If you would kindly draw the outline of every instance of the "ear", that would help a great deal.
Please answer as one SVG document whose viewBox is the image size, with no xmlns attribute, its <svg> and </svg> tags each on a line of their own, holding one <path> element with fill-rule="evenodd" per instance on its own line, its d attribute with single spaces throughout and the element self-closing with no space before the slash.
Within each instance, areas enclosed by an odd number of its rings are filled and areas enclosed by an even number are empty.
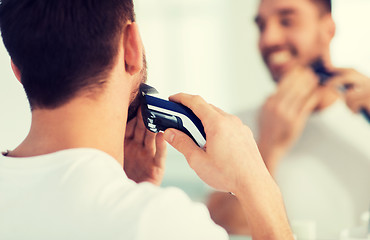
<svg viewBox="0 0 370 240">
<path fill-rule="evenodd" d="M 142 43 L 137 24 L 134 21 L 133 23 L 129 23 L 126 27 L 124 33 L 124 58 L 125 62 L 126 70 L 130 75 L 134 75 L 139 72 L 143 67 L 143 47 Z"/>
<path fill-rule="evenodd" d="M 11 67 L 15 76 L 20 83 L 22 83 L 21 80 L 21 74 L 18 68 L 11 59 Z"/>
<path fill-rule="evenodd" d="M 324 28 L 323 26 L 324 32 L 324 38 L 329 44 L 334 37 L 336 32 L 336 25 L 331 14 L 328 14 L 324 16 L 323 22 Z"/>
</svg>

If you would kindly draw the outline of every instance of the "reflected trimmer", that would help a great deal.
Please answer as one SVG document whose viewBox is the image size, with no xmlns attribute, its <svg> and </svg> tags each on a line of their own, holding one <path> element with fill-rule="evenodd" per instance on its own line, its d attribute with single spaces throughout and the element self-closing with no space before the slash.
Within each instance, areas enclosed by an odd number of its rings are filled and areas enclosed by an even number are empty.
<svg viewBox="0 0 370 240">
<path fill-rule="evenodd" d="M 324 85 L 331 77 L 335 76 L 335 73 L 329 72 L 325 67 L 323 63 L 322 59 L 319 59 L 317 60 L 311 64 L 311 67 L 315 73 L 319 76 L 319 79 L 320 85 Z M 370 114 L 367 110 L 363 109 L 361 109 L 360 112 L 367 120 L 370 124 Z M 341 91 L 345 91 L 350 88 L 352 87 L 348 85 L 346 85 L 342 87 Z"/>
</svg>

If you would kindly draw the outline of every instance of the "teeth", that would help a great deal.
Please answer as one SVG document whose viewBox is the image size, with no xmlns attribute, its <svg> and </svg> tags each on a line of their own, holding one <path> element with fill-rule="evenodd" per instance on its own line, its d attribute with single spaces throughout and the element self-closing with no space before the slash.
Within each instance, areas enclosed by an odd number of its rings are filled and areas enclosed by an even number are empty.
<svg viewBox="0 0 370 240">
<path fill-rule="evenodd" d="M 272 53 L 269 57 L 269 62 L 270 64 L 279 65 L 283 64 L 289 61 L 292 57 L 290 53 L 291 52 L 285 51 L 280 51 L 282 52 L 278 52 Z"/>
</svg>

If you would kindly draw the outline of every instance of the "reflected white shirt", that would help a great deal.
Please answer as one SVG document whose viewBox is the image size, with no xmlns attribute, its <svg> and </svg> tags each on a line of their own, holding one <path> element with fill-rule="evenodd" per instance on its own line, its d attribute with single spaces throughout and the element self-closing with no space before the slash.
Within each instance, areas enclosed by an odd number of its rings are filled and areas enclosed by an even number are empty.
<svg viewBox="0 0 370 240">
<path fill-rule="evenodd" d="M 361 114 L 353 114 L 342 101 L 339 100 L 323 111 L 312 114 L 301 136 L 292 148 L 283 158 L 278 166 L 276 174 L 276 180 L 281 190 L 286 206 L 288 217 L 291 222 L 298 221 L 306 221 L 316 223 L 316 237 L 322 239 L 337 239 L 341 230 L 360 225 L 360 215 L 369 209 L 370 205 L 370 125 Z M 244 123 L 250 126 L 255 136 L 258 136 L 258 110 L 252 110 L 238 114 Z"/>
</svg>

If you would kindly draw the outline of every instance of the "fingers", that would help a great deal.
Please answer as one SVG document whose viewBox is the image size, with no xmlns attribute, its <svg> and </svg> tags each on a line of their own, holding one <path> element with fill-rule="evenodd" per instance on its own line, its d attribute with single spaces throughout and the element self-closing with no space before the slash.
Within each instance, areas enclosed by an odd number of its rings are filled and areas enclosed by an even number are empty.
<svg viewBox="0 0 370 240">
<path fill-rule="evenodd" d="M 345 77 L 344 79 L 342 76 L 338 76 L 330 78 L 330 80 L 325 83 L 325 87 L 326 86 L 333 88 L 337 88 L 337 89 L 342 86 L 349 83 L 348 82 Z"/>
<path fill-rule="evenodd" d="M 156 136 L 155 142 L 156 148 L 156 152 L 154 158 L 154 165 L 160 167 L 160 168 L 164 168 L 165 167 L 165 163 L 167 152 L 167 146 L 166 142 L 164 138 L 164 134 L 162 133 L 158 133 Z"/>
<path fill-rule="evenodd" d="M 136 127 L 137 121 L 137 117 L 134 118 L 130 121 L 127 123 L 126 127 L 125 138 L 129 139 L 133 138 L 135 129 Z"/>
<path fill-rule="evenodd" d="M 149 149 L 154 149 L 155 147 L 155 141 L 157 133 L 154 133 L 146 129 L 145 128 L 145 132 L 143 142 L 144 146 Z"/>
<path fill-rule="evenodd" d="M 370 108 L 370 78 L 364 75 L 353 69 L 339 69 L 339 68 L 335 70 L 336 76 L 331 79 L 327 84 L 328 87 L 334 88 L 338 90 L 343 89 L 344 86 L 346 91 L 341 91 L 346 102 L 348 106 L 353 112 L 357 113 L 363 108 L 367 109 Z"/>
<path fill-rule="evenodd" d="M 318 86 L 319 81 L 317 76 L 310 69 L 298 67 L 286 74 L 285 74 L 278 86 L 277 90 L 277 94 L 281 97 L 289 97 L 292 93 L 294 98 L 296 96 L 305 96 L 315 88 Z"/>
<path fill-rule="evenodd" d="M 362 99 L 358 100 L 354 100 L 350 102 L 347 102 L 347 106 L 351 109 L 352 112 L 356 113 L 361 112 L 359 111 L 363 108 L 362 104 L 362 102 L 363 104 Z"/>
<path fill-rule="evenodd" d="M 205 127 L 210 122 L 212 122 L 219 113 L 202 98 L 199 96 L 180 93 L 181 94 L 177 94 L 170 97 L 170 100 L 176 102 L 180 103 L 190 108 L 194 113 L 202 122 Z"/>
<path fill-rule="evenodd" d="M 306 99 L 304 104 L 302 105 L 300 113 L 300 118 L 303 119 L 307 119 L 308 117 L 314 110 L 317 106 L 320 100 L 320 95 L 321 97 L 320 91 L 322 91 L 322 89 L 317 89 L 308 97 Z"/>
<path fill-rule="evenodd" d="M 340 92 L 344 90 L 354 88 L 358 88 L 359 83 L 357 79 L 351 78 L 349 76 L 345 75 L 337 75 L 339 76 L 332 77 L 329 81 L 325 83 L 325 86 L 332 88 Z"/>
<path fill-rule="evenodd" d="M 198 159 L 204 157 L 205 159 L 205 152 L 195 144 L 191 138 L 184 133 L 180 131 L 173 129 L 167 129 L 164 133 L 164 139 L 177 150 L 184 155 L 188 162 L 191 167 L 192 165 L 193 159 Z"/>
<path fill-rule="evenodd" d="M 355 89 L 351 89 L 346 92 L 346 102 L 348 106 L 353 112 L 358 113 L 362 108 L 369 109 L 370 109 L 370 93 L 367 93 L 364 91 L 359 90 Z"/>
<path fill-rule="evenodd" d="M 155 147 L 155 143 L 156 133 L 150 132 L 152 131 L 147 130 L 143 122 L 141 111 L 138 111 L 138 113 L 136 117 L 127 123 L 126 130 L 125 138 L 128 139 L 132 140 L 144 146 L 148 149 L 154 151 Z"/>
<path fill-rule="evenodd" d="M 331 71 L 334 73 L 334 77 L 332 77 L 328 83 L 329 85 L 332 82 L 343 80 L 351 79 L 350 77 L 351 75 L 355 75 L 357 73 L 354 69 L 344 68 L 335 68 Z"/>
<path fill-rule="evenodd" d="M 295 118 L 301 112 L 304 105 L 306 105 L 307 99 L 312 97 L 313 93 L 317 90 L 319 85 L 317 77 L 310 69 L 301 68 L 297 68 L 283 78 L 279 84 L 277 92 L 275 93 L 269 101 L 278 112 L 285 114 L 289 118 Z"/>
<path fill-rule="evenodd" d="M 353 69 L 336 68 L 334 71 L 335 75 L 335 76 L 330 79 L 326 84 L 328 86 L 336 88 L 339 88 L 343 86 L 358 88 L 363 88 L 364 85 L 366 85 L 366 82 L 370 81 L 369 78 L 364 75 Z"/>
<path fill-rule="evenodd" d="M 138 111 L 137 119 L 137 123 L 134 131 L 134 135 L 133 140 L 136 142 L 144 144 L 144 140 L 146 135 L 147 130 L 143 122 L 142 117 L 141 111 Z M 154 140 L 154 137 L 153 138 Z"/>
<path fill-rule="evenodd" d="M 350 68 L 342 68 L 334 67 L 330 69 L 330 72 L 334 73 L 334 75 L 351 75 L 359 73 L 354 69 Z"/>
<path fill-rule="evenodd" d="M 287 92 L 292 89 L 297 90 L 313 89 L 313 88 L 317 87 L 319 83 L 319 79 L 316 75 L 311 69 L 302 67 L 296 67 L 290 72 L 286 73 L 280 82 L 279 81 L 278 90 L 280 92 Z M 304 88 L 301 87 L 304 86 Z"/>
</svg>

